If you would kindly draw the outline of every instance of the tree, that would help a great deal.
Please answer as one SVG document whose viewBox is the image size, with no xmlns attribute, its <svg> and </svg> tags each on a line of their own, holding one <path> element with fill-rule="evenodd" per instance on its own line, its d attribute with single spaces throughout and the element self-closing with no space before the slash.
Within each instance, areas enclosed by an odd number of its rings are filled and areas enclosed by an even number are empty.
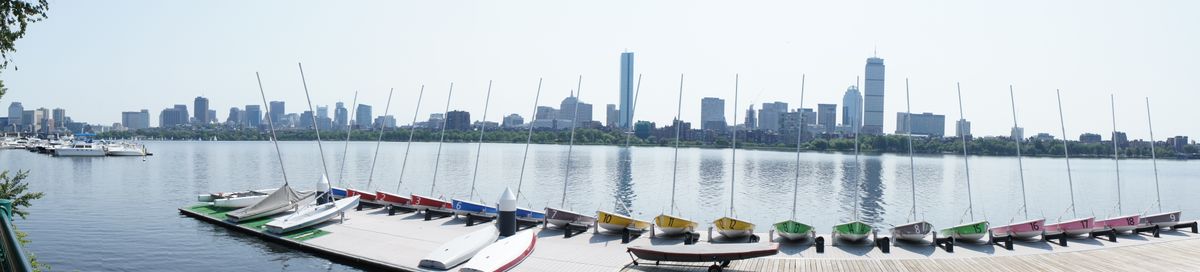
<svg viewBox="0 0 1200 272">
<path fill-rule="evenodd" d="M 25 1 L 23 0 L 0 0 L 0 70 L 4 70 L 11 61 L 12 55 L 15 51 L 15 42 L 26 34 L 27 26 L 31 23 L 37 22 L 47 18 L 46 13 L 48 9 L 48 0 Z"/>
<path fill-rule="evenodd" d="M 31 205 L 31 201 L 42 198 L 45 194 L 41 192 L 27 192 L 29 184 L 24 181 L 28 176 L 28 171 L 17 171 L 16 174 L 10 177 L 8 171 L 0 172 L 0 199 L 9 199 L 13 201 L 13 209 L 12 213 L 19 216 L 24 220 L 29 213 L 24 209 Z"/>
</svg>

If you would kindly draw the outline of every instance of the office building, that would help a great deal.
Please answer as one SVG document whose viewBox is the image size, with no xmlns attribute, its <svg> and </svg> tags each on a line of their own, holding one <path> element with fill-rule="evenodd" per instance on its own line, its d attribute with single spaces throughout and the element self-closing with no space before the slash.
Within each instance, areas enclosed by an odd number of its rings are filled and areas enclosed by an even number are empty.
<svg viewBox="0 0 1200 272">
<path fill-rule="evenodd" d="M 750 108 L 746 111 L 744 125 L 749 130 L 753 130 L 758 129 L 758 121 L 755 114 L 754 105 L 750 105 Z"/>
<path fill-rule="evenodd" d="M 189 112 L 186 105 L 184 104 L 177 104 L 173 106 L 173 110 L 174 109 L 179 112 L 179 116 L 181 121 L 178 125 L 184 125 L 189 124 L 191 123 L 191 119 L 189 116 Z"/>
<path fill-rule="evenodd" d="M 1189 144 L 1189 140 L 1187 136 L 1176 136 L 1174 137 L 1166 138 L 1169 145 L 1175 152 L 1180 153 L 1185 152 L 1185 147 Z"/>
<path fill-rule="evenodd" d="M 614 127 L 614 128 L 618 126 L 619 115 L 619 111 L 615 104 L 606 104 L 606 121 L 605 125 L 608 127 Z"/>
<path fill-rule="evenodd" d="M 449 111 L 446 116 L 446 130 L 471 130 L 470 114 L 465 111 L 461 111 L 455 110 L 453 111 Z"/>
<path fill-rule="evenodd" d="M 9 128 L 14 127 L 18 127 L 18 131 L 22 131 L 21 127 L 24 127 L 27 119 L 23 119 L 24 111 L 23 105 L 19 102 L 11 102 L 8 111 L 8 118 Z"/>
<path fill-rule="evenodd" d="M 710 97 L 704 97 L 701 102 L 701 130 L 725 131 L 727 127 L 727 123 L 724 115 L 725 111 L 725 101 L 722 99 Z"/>
<path fill-rule="evenodd" d="M 569 125 L 571 121 L 576 122 L 576 126 L 584 126 L 592 121 L 592 105 L 580 100 L 572 93 L 572 96 L 566 98 L 560 103 L 560 107 L 558 117 L 559 120 L 565 120 Z M 570 128 L 569 126 L 564 128 Z"/>
<path fill-rule="evenodd" d="M 56 108 L 51 111 L 52 113 L 53 124 L 51 126 L 55 132 L 61 128 L 65 128 L 67 123 L 69 120 L 65 113 L 65 110 L 61 108 Z"/>
<path fill-rule="evenodd" d="M 243 113 L 245 121 L 244 124 L 245 127 L 254 128 L 260 128 L 262 124 L 263 116 L 262 111 L 260 105 L 246 105 Z"/>
<path fill-rule="evenodd" d="M 174 107 L 165 109 L 160 112 L 160 122 L 159 127 L 166 128 L 174 127 L 189 124 L 188 113 L 185 105 L 175 105 Z"/>
<path fill-rule="evenodd" d="M 961 119 L 956 122 L 956 127 L 955 129 L 957 137 L 966 137 L 970 138 L 972 136 L 971 127 L 971 122 L 965 119 Z"/>
<path fill-rule="evenodd" d="M 862 133 L 873 135 L 882 135 L 883 129 L 884 95 L 885 94 L 884 83 L 885 67 L 883 59 L 875 57 L 870 57 L 867 61 L 865 69 L 865 77 L 864 86 L 865 98 Z"/>
<path fill-rule="evenodd" d="M 143 109 L 139 111 L 122 112 L 122 118 L 121 125 L 126 128 L 131 130 L 144 129 L 149 128 L 149 122 L 150 117 L 147 109 Z"/>
<path fill-rule="evenodd" d="M 355 124 L 357 128 L 362 129 L 367 129 L 371 128 L 372 117 L 372 111 L 371 106 L 359 103 L 355 111 Z"/>
<path fill-rule="evenodd" d="M 820 132 L 827 134 L 833 134 L 836 127 L 836 121 L 837 104 L 818 104 L 817 116 Z"/>
<path fill-rule="evenodd" d="M 914 114 L 910 115 L 903 112 L 897 112 L 897 127 L 896 134 L 907 134 L 910 132 L 914 135 L 922 135 L 932 137 L 943 137 L 945 128 L 945 119 L 944 115 L 939 115 L 930 113 Z"/>
<path fill-rule="evenodd" d="M 524 124 L 524 119 L 520 115 L 516 114 L 511 114 L 504 117 L 501 125 L 505 128 L 515 128 L 520 126 Z"/>
<path fill-rule="evenodd" d="M 36 112 L 35 110 L 23 110 L 21 116 L 22 122 L 21 127 L 22 125 L 21 131 L 36 131 L 36 125 L 38 121 L 38 118 L 35 118 Z"/>
<path fill-rule="evenodd" d="M 771 131 L 780 131 L 782 124 L 782 118 L 783 114 L 788 113 L 788 104 L 784 102 L 779 102 L 777 101 L 772 103 L 763 103 L 761 109 L 759 109 L 757 118 L 758 120 L 758 128 L 762 130 Z"/>
<path fill-rule="evenodd" d="M 285 103 L 282 101 L 270 101 L 268 108 L 268 116 L 275 125 L 279 127 L 286 127 L 288 126 L 284 119 L 285 115 Z"/>
<path fill-rule="evenodd" d="M 1102 142 L 1101 135 L 1093 133 L 1084 133 L 1079 136 L 1079 142 L 1084 143 L 1098 143 Z"/>
<path fill-rule="evenodd" d="M 558 111 L 552 107 L 546 106 L 538 106 L 535 111 L 534 120 L 555 120 L 558 116 Z"/>
<path fill-rule="evenodd" d="M 193 114 L 195 118 L 195 124 L 203 125 L 208 124 L 214 122 L 214 120 L 210 119 L 208 114 L 209 108 L 209 99 L 199 96 L 194 99 Z"/>
<path fill-rule="evenodd" d="M 236 107 L 231 107 L 227 115 L 227 119 L 225 120 L 225 124 L 229 126 L 240 126 L 246 122 L 242 113 L 242 110 Z"/>
<path fill-rule="evenodd" d="M 298 122 L 298 128 L 305 129 L 314 129 L 314 124 L 313 119 L 315 118 L 313 111 L 303 111 L 300 115 Z"/>
<path fill-rule="evenodd" d="M 1127 136 L 1125 132 L 1115 131 L 1117 132 L 1113 132 L 1112 136 L 1112 140 L 1116 141 L 1118 146 L 1121 147 L 1128 147 L 1128 140 Z"/>
<path fill-rule="evenodd" d="M 635 97 L 634 90 L 635 85 L 634 74 L 634 52 L 623 52 L 621 56 L 620 87 L 620 106 L 619 111 L 618 126 L 624 129 L 629 129 L 632 123 L 633 118 L 634 102 Z"/>
<path fill-rule="evenodd" d="M 381 129 L 396 128 L 397 124 L 395 117 L 392 115 L 385 115 L 383 116 L 378 116 L 375 120 L 375 128 Z"/>
<path fill-rule="evenodd" d="M 1020 127 L 1013 127 L 1010 132 L 1010 139 L 1013 139 L 1019 141 L 1024 141 L 1024 129 Z"/>
<path fill-rule="evenodd" d="M 345 129 L 348 124 L 349 116 L 348 109 L 345 107 L 343 102 L 336 102 L 333 124 L 334 127 L 339 130 Z"/>
<path fill-rule="evenodd" d="M 847 130 L 852 133 L 862 127 L 862 115 L 863 111 L 862 107 L 863 99 L 857 87 L 858 86 L 850 86 L 847 89 L 843 97 L 842 125 L 847 127 Z"/>
</svg>

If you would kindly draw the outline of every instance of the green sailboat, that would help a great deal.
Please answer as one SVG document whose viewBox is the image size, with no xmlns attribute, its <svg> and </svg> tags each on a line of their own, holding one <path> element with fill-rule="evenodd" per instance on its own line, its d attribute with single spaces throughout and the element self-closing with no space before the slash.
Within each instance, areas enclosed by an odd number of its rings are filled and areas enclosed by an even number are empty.
<svg viewBox="0 0 1200 272">
<path fill-rule="evenodd" d="M 873 233 L 872 226 L 858 220 L 858 206 L 861 196 L 859 180 L 859 169 L 858 165 L 859 161 L 859 138 L 858 136 L 861 124 L 853 124 L 854 128 L 855 168 L 853 173 L 854 177 L 855 197 L 853 210 L 854 216 L 852 221 L 836 225 L 833 228 L 832 237 L 835 243 L 839 239 L 849 242 L 855 243 L 863 241 L 868 235 Z M 857 85 L 852 87 L 857 90 Z"/>
<path fill-rule="evenodd" d="M 774 231 L 787 240 L 797 241 L 815 237 L 815 232 L 812 226 L 795 221 L 798 198 L 798 186 L 800 175 L 800 152 L 802 136 L 804 133 L 803 129 L 806 126 L 800 125 L 797 136 L 796 169 L 794 184 L 793 206 L 791 219 L 773 224 Z M 805 76 L 802 74 L 801 98 L 800 102 L 802 107 L 804 99 L 804 88 Z"/>
<path fill-rule="evenodd" d="M 940 235 L 951 237 L 957 240 L 978 241 L 987 235 L 989 227 L 989 222 L 985 220 L 979 221 L 975 221 L 973 211 L 973 201 L 971 191 L 970 174 L 969 170 L 968 157 L 965 133 L 960 126 L 959 134 L 963 148 L 963 155 L 967 186 L 969 205 L 967 209 L 972 222 L 959 225 L 941 230 Z M 961 85 L 957 86 L 960 112 L 960 119 L 965 120 L 963 110 L 961 96 Z"/>
</svg>

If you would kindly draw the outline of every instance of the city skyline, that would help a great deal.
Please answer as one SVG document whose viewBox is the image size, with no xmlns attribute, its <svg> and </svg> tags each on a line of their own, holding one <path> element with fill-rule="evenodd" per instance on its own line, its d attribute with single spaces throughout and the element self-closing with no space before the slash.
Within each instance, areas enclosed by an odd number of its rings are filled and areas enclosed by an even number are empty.
<svg viewBox="0 0 1200 272">
<path fill-rule="evenodd" d="M 382 105 L 388 88 L 397 88 L 396 117 L 403 122 L 412 111 L 412 98 L 423 83 L 433 97 L 445 92 L 445 83 L 453 81 L 466 93 L 451 102 L 461 110 L 480 113 L 488 79 L 497 80 L 493 112 L 527 114 L 539 77 L 544 78 L 543 97 L 565 97 L 581 73 L 590 103 L 619 105 L 620 52 L 637 52 L 635 75 L 643 75 L 640 101 L 645 103 L 632 119 L 668 123 L 673 117 L 679 73 L 685 74 L 683 120 L 696 123 L 701 109 L 690 101 L 716 96 L 732 103 L 733 74 L 742 75 L 741 105 L 725 104 L 725 117 L 770 100 L 799 104 L 799 74 L 807 74 L 807 109 L 818 103 L 836 103 L 856 78 L 864 78 L 864 60 L 874 55 L 887 60 L 883 132 L 895 131 L 894 111 L 905 107 L 896 94 L 911 79 L 912 111 L 958 116 L 953 83 L 962 81 L 964 107 L 975 135 L 1006 135 L 1011 126 L 1007 88 L 1014 84 L 1021 126 L 1032 132 L 1058 132 L 1052 90 L 1062 88 L 1068 133 L 1111 131 L 1108 115 L 1107 94 L 1116 93 L 1119 130 L 1129 131 L 1132 138 L 1146 138 L 1144 97 L 1150 97 L 1159 135 L 1197 135 L 1200 128 L 1187 125 L 1186 112 L 1199 97 L 1182 79 L 1195 72 L 1190 65 L 1200 58 L 1193 50 L 1200 42 L 1164 25 L 1191 25 L 1199 22 L 1180 8 L 1163 9 L 1150 5 L 1089 4 L 1079 13 L 1079 3 L 1015 2 L 997 6 L 974 4 L 859 2 L 833 3 L 810 9 L 803 3 L 746 4 L 737 6 L 690 4 L 689 13 L 722 14 L 765 9 L 765 16 L 705 22 L 662 12 L 672 8 L 670 3 L 635 3 L 640 7 L 618 23 L 599 15 L 618 8 L 592 3 L 540 3 L 484 4 L 462 14 L 445 14 L 453 5 L 434 3 L 388 3 L 358 16 L 358 21 L 319 24 L 308 18 L 351 7 L 327 6 L 292 6 L 294 15 L 274 15 L 265 23 L 254 15 L 278 8 L 276 3 L 251 3 L 235 13 L 184 3 L 160 3 L 152 13 L 130 3 L 75 3 L 57 6 L 57 17 L 31 26 L 30 35 L 17 44 L 20 69 L 11 71 L 5 81 L 10 90 L 0 105 L 14 101 L 69 109 L 78 121 L 105 124 L 120 122 L 120 112 L 147 109 L 157 118 L 157 109 L 207 96 L 223 121 L 226 109 L 259 101 L 252 72 L 261 71 L 268 99 L 297 103 L 305 99 L 295 62 L 304 62 L 314 101 L 348 101 L 356 89 L 366 104 Z M 119 38 L 81 51 L 73 40 L 90 37 L 78 33 L 92 29 L 132 29 Z M 530 17 L 531 21 L 505 21 L 492 25 L 478 23 L 497 16 L 493 10 Z M 537 18 L 579 16 L 550 29 L 536 24 Z M 193 25 L 191 19 L 208 18 L 216 13 L 231 19 L 209 25 Z M 335 35 L 320 43 L 309 43 L 304 34 L 316 30 Z M 1022 16 L 1022 22 L 989 19 L 990 13 Z M 382 27 L 378 29 L 340 31 L 365 21 Z M 444 26 L 413 28 L 432 18 L 452 22 Z M 58 99 L 106 92 L 122 94 L 88 99 Z M 826 30 L 805 27 L 831 21 L 846 22 Z M 491 37 L 493 50 L 468 42 Z M 205 52 L 162 62 L 180 51 Z M 411 37 L 436 43 L 394 42 L 400 37 Z M 785 10 L 803 10 L 799 16 L 773 16 Z M 837 19 L 861 11 L 862 17 L 852 22 Z M 1071 39 L 1047 44 L 1061 33 L 1071 33 Z M 536 11 L 547 8 L 565 10 L 549 16 Z M 1139 19 L 1116 21 L 1106 20 L 1115 14 Z M 429 104 L 417 115 L 424 116 L 437 110 Z M 1111 43 L 1111 38 L 1143 41 L 1138 43 Z M 140 50 L 149 54 L 96 54 Z M 185 36 L 171 29 L 188 29 L 196 34 Z M 799 26 L 789 35 L 770 34 Z M 215 42 L 215 51 L 196 49 Z M 156 27 L 137 23 L 156 19 Z M 110 18 L 95 11 L 124 15 Z M 57 80 L 65 74 L 80 80 Z M 665 31 L 670 39 L 653 38 Z M 403 17 L 385 13 L 400 10 Z"/>
</svg>

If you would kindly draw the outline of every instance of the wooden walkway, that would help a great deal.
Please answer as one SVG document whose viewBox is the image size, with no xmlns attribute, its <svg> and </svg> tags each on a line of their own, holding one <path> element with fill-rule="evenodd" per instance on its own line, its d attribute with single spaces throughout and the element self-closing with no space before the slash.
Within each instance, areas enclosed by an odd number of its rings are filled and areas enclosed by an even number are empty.
<svg viewBox="0 0 1200 272">
<path fill-rule="evenodd" d="M 1200 238 L 1111 248 L 1068 252 L 1006 256 L 954 258 L 896 259 L 832 259 L 764 258 L 733 262 L 724 271 L 915 271 L 1011 271 L 1016 272 L 1039 271 L 1200 271 Z M 652 264 L 643 263 L 637 266 L 629 265 L 621 271 L 707 271 L 707 267 L 697 263 L 676 264 L 656 266 Z"/>
</svg>

